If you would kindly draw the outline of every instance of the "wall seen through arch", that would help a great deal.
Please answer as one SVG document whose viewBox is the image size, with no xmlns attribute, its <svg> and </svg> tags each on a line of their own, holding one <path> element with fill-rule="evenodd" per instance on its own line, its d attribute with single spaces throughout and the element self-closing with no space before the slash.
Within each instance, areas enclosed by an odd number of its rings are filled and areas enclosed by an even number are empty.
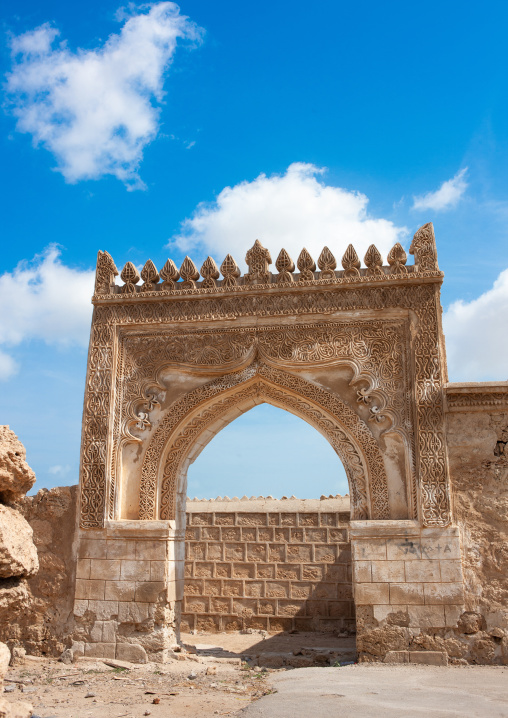
<svg viewBox="0 0 508 718">
<path fill-rule="evenodd" d="M 314 428 L 301 419 L 283 410 L 268 404 L 263 404 L 253 408 L 235 420 L 216 435 L 189 468 L 187 493 L 189 497 L 206 498 L 244 496 L 272 496 L 276 498 L 293 495 L 302 499 L 318 498 L 322 495 L 349 494 L 347 478 L 341 461 L 326 439 Z"/>
</svg>

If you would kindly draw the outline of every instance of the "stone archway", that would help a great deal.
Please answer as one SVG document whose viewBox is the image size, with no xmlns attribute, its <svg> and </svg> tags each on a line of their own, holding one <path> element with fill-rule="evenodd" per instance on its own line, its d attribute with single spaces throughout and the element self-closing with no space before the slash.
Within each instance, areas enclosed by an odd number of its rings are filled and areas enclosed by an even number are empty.
<svg viewBox="0 0 508 718">
<path fill-rule="evenodd" d="M 256 363 L 249 368 L 220 378 L 195 390 L 173 405 L 153 436 L 143 460 L 140 494 L 140 519 L 156 518 L 175 520 L 177 511 L 177 493 L 185 500 L 185 486 L 178 486 L 178 480 L 185 474 L 192 448 L 203 434 L 218 422 L 229 423 L 223 420 L 243 403 L 251 399 L 272 403 L 297 415 L 312 425 L 326 437 L 341 459 L 347 473 L 352 500 L 351 512 L 354 519 L 389 518 L 388 482 L 380 451 L 365 423 L 345 404 L 337 397 L 331 396 L 321 388 L 298 377 L 266 365 Z"/>
<path fill-rule="evenodd" d="M 122 270 L 123 286 L 115 285 L 116 268 L 109 254 L 99 251 L 83 419 L 80 477 L 80 525 L 75 613 L 78 636 L 90 646 L 88 655 L 121 655 L 126 646 L 163 661 L 176 636 L 180 592 L 174 568 L 183 561 L 181 528 L 176 523 L 178 485 L 190 456 L 208 430 L 246 400 L 265 399 L 299 415 L 324 434 L 341 457 L 349 477 L 353 504 L 352 530 L 355 603 L 364 631 L 398 621 L 407 633 L 430 625 L 439 629 L 453 625 L 463 600 L 459 537 L 452 523 L 445 427 L 446 366 L 440 316 L 440 287 L 443 276 L 438 267 L 433 228 L 429 223 L 416 232 L 411 247 L 416 262 L 408 267 L 406 251 L 397 243 L 389 253 L 387 267 L 374 245 L 365 254 L 363 269 L 352 245 L 345 251 L 340 272 L 329 249 L 323 250 L 316 266 L 306 249 L 301 252 L 296 276 L 293 263 L 284 251 L 276 264 L 279 274 L 270 274 L 270 254 L 258 241 L 245 256 L 250 271 L 243 276 L 230 254 L 221 265 L 223 280 L 210 257 L 200 270 L 204 280 L 198 284 L 199 271 L 187 256 L 179 271 L 170 259 L 159 272 L 149 259 L 140 276 L 131 262 Z"/>
</svg>

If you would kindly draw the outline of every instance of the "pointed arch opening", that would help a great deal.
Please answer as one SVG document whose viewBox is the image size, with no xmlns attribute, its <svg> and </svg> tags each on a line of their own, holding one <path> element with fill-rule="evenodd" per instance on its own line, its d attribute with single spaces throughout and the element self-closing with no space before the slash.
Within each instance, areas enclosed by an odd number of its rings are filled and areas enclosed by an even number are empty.
<svg viewBox="0 0 508 718">
<path fill-rule="evenodd" d="M 318 499 L 322 496 L 349 495 L 347 476 L 339 457 L 326 438 L 306 422 L 287 411 L 266 403 L 252 407 L 218 432 L 192 461 L 187 472 L 187 497 L 202 500 L 220 497 L 239 498 L 272 497 L 276 499 L 295 496 L 301 499 Z"/>
<path fill-rule="evenodd" d="M 324 435 L 341 459 L 348 477 L 351 499 L 351 513 L 354 518 L 388 518 L 389 514 L 387 481 L 382 457 L 373 436 L 364 423 L 348 406 L 319 387 L 293 375 L 263 364 L 254 364 L 246 369 L 219 378 L 191 392 L 173 406 L 159 426 L 145 454 L 142 469 L 140 495 L 140 519 L 162 518 L 182 525 L 185 509 L 187 468 L 216 433 L 235 418 L 253 406 L 265 402 L 286 410 L 308 422 Z"/>
</svg>

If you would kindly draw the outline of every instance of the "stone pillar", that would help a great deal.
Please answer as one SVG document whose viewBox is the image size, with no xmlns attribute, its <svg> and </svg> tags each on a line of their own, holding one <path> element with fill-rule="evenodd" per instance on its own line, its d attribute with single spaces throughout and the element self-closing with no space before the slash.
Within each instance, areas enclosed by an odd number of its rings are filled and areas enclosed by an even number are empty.
<svg viewBox="0 0 508 718">
<path fill-rule="evenodd" d="M 417 520 L 381 520 L 377 521 L 351 521 L 353 584 L 357 622 L 357 648 L 360 661 L 386 661 L 447 663 L 445 636 L 447 631 L 454 628 L 464 610 L 464 599 L 461 552 L 458 528 L 454 526 L 443 528 L 422 528 Z"/>
<path fill-rule="evenodd" d="M 96 530 L 80 530 L 78 536 L 75 602 L 74 612 L 76 624 L 74 650 L 87 656 L 113 658 L 137 662 L 164 662 L 179 639 L 178 631 L 184 585 L 184 531 L 176 530 L 172 521 L 149 521 L 124 520 L 106 522 L 105 528 Z"/>
</svg>

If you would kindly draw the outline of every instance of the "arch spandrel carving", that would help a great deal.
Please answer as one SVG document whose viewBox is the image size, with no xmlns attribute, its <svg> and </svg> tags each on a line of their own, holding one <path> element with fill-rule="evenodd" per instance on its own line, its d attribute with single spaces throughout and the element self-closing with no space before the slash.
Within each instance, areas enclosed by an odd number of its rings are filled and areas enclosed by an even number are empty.
<svg viewBox="0 0 508 718">
<path fill-rule="evenodd" d="M 295 376 L 266 365 L 256 363 L 247 369 L 217 379 L 191 392 L 173 406 L 159 426 L 148 447 L 143 461 L 140 496 L 140 519 L 173 519 L 175 515 L 175 502 L 178 474 L 193 445 L 201 433 L 236 406 L 253 396 L 260 397 L 294 413 L 313 425 L 325 436 L 341 458 L 348 476 L 352 500 L 352 514 L 356 518 L 389 518 L 388 487 L 382 456 L 372 434 L 362 420 L 348 406 L 326 391 Z"/>
</svg>

